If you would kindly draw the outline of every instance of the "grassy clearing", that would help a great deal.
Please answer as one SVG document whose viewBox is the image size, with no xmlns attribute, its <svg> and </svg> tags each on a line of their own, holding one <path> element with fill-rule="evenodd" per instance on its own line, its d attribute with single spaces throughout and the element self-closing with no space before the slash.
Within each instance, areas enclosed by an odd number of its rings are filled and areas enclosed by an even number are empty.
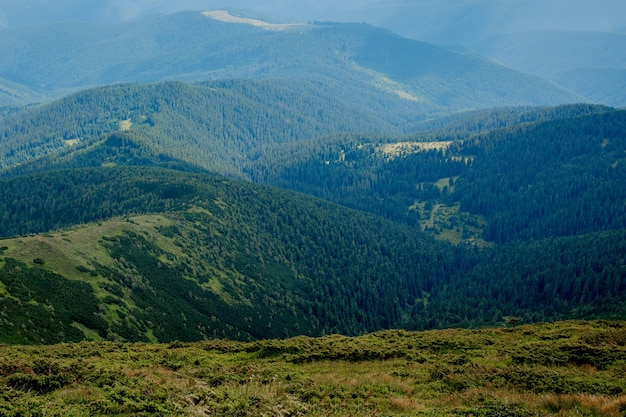
<svg viewBox="0 0 626 417">
<path fill-rule="evenodd" d="M 2 246 L 6 246 L 7 250 L 2 251 L 4 255 L 21 261 L 31 266 L 36 266 L 34 259 L 42 259 L 46 265 L 46 269 L 71 279 L 84 280 L 84 272 L 81 268 L 93 269 L 95 265 L 114 266 L 114 262 L 107 249 L 102 243 L 102 237 L 111 237 L 120 235 L 127 231 L 149 236 L 155 243 L 165 251 L 178 256 L 182 255 L 180 248 L 158 232 L 159 227 L 171 226 L 173 221 L 162 215 L 143 215 L 78 226 L 61 232 L 51 233 L 2 240 Z"/>
<path fill-rule="evenodd" d="M 181 249 L 158 232 L 159 228 L 172 225 L 172 221 L 164 216 L 158 215 L 146 215 L 78 226 L 58 232 L 2 240 L 2 255 L 21 261 L 30 267 L 41 267 L 71 280 L 86 282 L 91 286 L 97 299 L 102 300 L 102 316 L 110 322 L 121 322 L 137 307 L 128 293 L 121 298 L 122 294 L 113 294 L 115 288 L 121 288 L 108 277 L 101 275 L 101 267 L 116 269 L 124 268 L 111 255 L 105 244 L 104 240 L 130 232 L 147 236 L 158 245 L 162 246 L 167 253 L 179 254 Z M 77 328 L 89 338 L 95 340 L 103 339 L 96 332 L 74 322 L 73 326 Z M 0 281 L 0 295 L 9 295 L 4 284 Z M 157 341 L 153 335 L 147 334 L 148 339 Z M 0 262 L 1 267 L 6 262 Z"/>
<path fill-rule="evenodd" d="M 483 247 L 490 245 L 482 237 L 484 229 L 487 225 L 486 221 L 483 217 L 460 211 L 460 204 L 449 205 L 440 203 L 433 204 L 426 202 L 417 202 L 409 209 L 418 211 L 420 218 L 420 226 L 422 230 L 431 233 L 436 239 L 449 242 L 457 245 L 463 242 L 473 244 Z M 448 187 L 449 179 L 440 179 L 435 185 L 440 188 Z"/>
<path fill-rule="evenodd" d="M 436 150 L 440 150 L 444 151 L 452 145 L 453 141 L 434 141 L 432 142 L 403 142 L 384 144 L 380 146 L 376 151 L 379 152 L 388 159 L 392 159 L 409 155 L 425 151 Z"/>
<path fill-rule="evenodd" d="M 132 119 L 126 119 L 118 122 L 119 130 L 123 132 L 130 130 L 133 124 L 132 121 Z"/>
<path fill-rule="evenodd" d="M 19 260 L 27 264 L 33 265 L 33 259 L 38 258 L 45 260 L 47 269 L 71 279 L 80 279 L 81 275 L 76 266 L 96 262 L 102 265 L 111 265 L 111 258 L 99 241 L 102 236 L 109 236 L 119 234 L 132 227 L 128 222 L 121 220 L 113 220 L 106 222 L 77 227 L 60 232 L 9 239 L 3 241 L 8 248 L 5 252 L 6 256 Z"/>
<path fill-rule="evenodd" d="M 76 139 L 71 139 L 65 140 L 63 141 L 65 145 L 69 147 L 74 146 L 80 143 L 81 139 L 79 138 L 74 138 Z"/>
<path fill-rule="evenodd" d="M 261 28 L 270 31 L 282 31 L 295 28 L 302 29 L 308 27 L 308 25 L 297 23 L 280 23 L 282 24 L 271 23 L 256 19 L 235 16 L 224 10 L 216 10 L 212 11 L 202 12 L 205 16 L 216 20 L 230 23 L 245 24 Z"/>
<path fill-rule="evenodd" d="M 95 342 L 34 347 L 0 346 L 0 414 L 5 415 L 120 415 L 305 416 L 535 416 L 547 415 L 619 417 L 626 411 L 626 322 L 563 322 L 503 329 L 430 331 L 426 332 L 386 331 L 355 338 L 335 336 L 242 343 L 218 340 L 186 344 L 177 342 L 164 345 Z"/>
</svg>

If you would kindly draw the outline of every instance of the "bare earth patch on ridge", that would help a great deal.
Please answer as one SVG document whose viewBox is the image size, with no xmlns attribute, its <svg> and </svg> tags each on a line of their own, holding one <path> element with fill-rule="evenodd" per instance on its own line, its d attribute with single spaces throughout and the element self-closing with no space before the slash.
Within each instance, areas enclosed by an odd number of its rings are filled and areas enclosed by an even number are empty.
<svg viewBox="0 0 626 417">
<path fill-rule="evenodd" d="M 244 18 L 231 15 L 228 11 L 222 10 L 215 10 L 213 11 L 209 11 L 203 12 L 203 15 L 210 18 L 224 22 L 233 23 L 246 24 L 258 27 L 271 31 L 281 31 L 294 28 L 308 26 L 300 23 L 274 24 L 256 19 Z"/>
</svg>

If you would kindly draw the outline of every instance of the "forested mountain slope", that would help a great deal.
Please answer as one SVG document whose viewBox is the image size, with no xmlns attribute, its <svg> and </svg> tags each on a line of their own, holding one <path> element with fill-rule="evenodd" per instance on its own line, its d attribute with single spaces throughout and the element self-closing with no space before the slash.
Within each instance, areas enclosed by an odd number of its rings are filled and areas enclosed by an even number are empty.
<svg viewBox="0 0 626 417">
<path fill-rule="evenodd" d="M 623 228 L 626 223 L 622 202 L 624 190 L 623 155 L 624 112 L 601 106 L 574 105 L 551 108 L 514 108 L 467 113 L 431 121 L 418 121 L 392 107 L 383 112 L 375 95 L 357 103 L 348 101 L 348 93 L 322 97 L 324 86 L 334 85 L 328 80 L 320 80 L 320 85 L 287 83 L 272 81 L 224 81 L 195 85 L 174 82 L 144 86 L 132 85 L 102 88 L 71 96 L 59 102 L 5 117 L 0 127 L 6 177 L 50 169 L 126 165 L 161 166 L 187 171 L 208 170 L 310 194 L 411 225 L 415 225 L 453 241 L 479 240 L 495 242 L 569 235 Z M 409 136 L 399 136 L 402 125 L 407 130 L 431 129 Z M 332 133 L 360 130 L 380 133 L 376 136 L 369 134 Z M 271 101 L 290 102 L 293 106 L 271 107 Z"/>
<path fill-rule="evenodd" d="M 476 56 L 399 37 L 390 32 L 365 25 L 326 23 L 296 26 L 296 30 L 270 31 L 250 25 L 222 22 L 197 12 L 187 12 L 147 18 L 129 23 L 111 24 L 57 24 L 28 28 L 0 30 L 0 77 L 10 83 L 22 86 L 43 100 L 64 95 L 69 91 L 113 83 L 150 82 L 169 80 L 204 81 L 213 79 L 314 77 L 321 74 L 334 78 L 336 82 L 360 85 L 359 90 L 368 89 L 390 91 L 407 100 L 417 100 L 430 110 L 456 110 L 511 105 L 547 105 L 580 101 L 584 98 L 539 78 L 522 74 Z M 4 96 L 2 101 L 19 103 L 19 97 Z"/>
<path fill-rule="evenodd" d="M 43 343 L 90 338 L 166 341 L 224 337 L 240 339 L 279 337 L 300 334 L 316 335 L 333 332 L 356 334 L 385 328 L 416 329 L 455 326 L 478 326 L 502 322 L 507 315 L 530 321 L 572 317 L 617 317 L 623 313 L 626 236 L 623 231 L 591 234 L 576 238 L 540 240 L 481 249 L 437 242 L 412 228 L 305 196 L 215 176 L 149 168 L 90 168 L 47 172 L 2 181 L 0 191 L 1 235 L 18 237 L 1 240 L 0 286 L 1 334 L 4 343 Z"/>
<path fill-rule="evenodd" d="M 519 127 L 491 133 L 467 142 L 461 151 L 463 155 L 475 157 L 467 176 L 462 177 L 456 185 L 455 196 L 460 200 L 462 209 L 485 215 L 489 223 L 486 238 L 499 242 L 521 239 L 526 240 L 551 236 L 577 235 L 599 230 L 625 229 L 626 223 L 626 111 L 618 110 L 609 113 Z"/>
<path fill-rule="evenodd" d="M 80 85 L 136 77 L 203 79 L 229 74 L 243 77 L 190 83 L 179 81 L 99 87 L 72 94 L 49 104 L 3 108 L 0 120 L 0 342 L 45 343 L 91 339 L 162 341 L 219 338 L 250 339 L 333 333 L 356 334 L 387 328 L 418 329 L 499 324 L 511 317 L 526 321 L 623 316 L 626 236 L 624 152 L 625 111 L 583 104 L 552 108 L 516 107 L 449 113 L 453 110 L 482 108 L 497 104 L 526 104 L 570 101 L 573 96 L 468 55 L 408 40 L 365 25 L 320 24 L 297 31 L 274 32 L 217 22 L 201 15 L 187 14 L 150 19 L 152 33 L 173 36 L 145 37 L 145 27 L 107 26 L 109 41 L 93 59 L 92 74 L 67 72 L 73 56 L 50 60 L 51 92 Z M 149 64 L 138 51 L 102 78 L 99 60 L 122 41 L 150 51 Z M 219 39 L 195 49 L 187 43 L 215 30 Z M 70 38 L 83 53 L 80 27 Z M 244 45 L 227 39 L 245 35 L 253 41 Z M 188 24 L 191 35 L 184 37 L 178 29 Z M 28 75 L 30 60 L 17 73 Z M 265 186 L 226 178 L 247 178 Z M 86 41 L 101 42 L 95 32 Z"/>
<path fill-rule="evenodd" d="M 355 208 L 421 227 L 453 241 L 483 239 L 493 242 L 503 242 L 585 234 L 593 231 L 626 229 L 626 144 L 624 136 L 626 129 L 626 112 L 586 106 L 567 106 L 547 112 L 554 120 L 541 120 L 541 112 L 520 114 L 518 119 L 528 121 L 474 135 L 470 133 L 483 125 L 496 124 L 497 118 L 486 119 L 481 116 L 429 135 L 393 139 L 358 135 L 342 136 L 307 143 L 283 145 L 265 151 L 249 168 L 249 175 L 256 181 L 308 193 Z"/>
<path fill-rule="evenodd" d="M 146 85 L 124 85 L 105 87 L 74 94 L 50 104 L 30 108 L 0 119 L 0 167 L 10 167 L 53 152 L 75 150 L 102 140 L 101 135 L 123 131 L 157 154 L 161 153 L 214 171 L 232 174 L 255 149 L 275 143 L 291 142 L 342 132 L 362 131 L 375 133 L 404 134 L 414 130 L 422 116 L 420 103 L 407 103 L 391 94 L 369 89 L 361 90 L 358 85 L 342 84 L 331 78 L 318 76 L 313 79 L 259 80 L 227 80 L 196 84 L 170 82 Z M 361 100 L 352 100 L 355 91 L 359 92 Z"/>
<path fill-rule="evenodd" d="M 134 141 L 155 154 L 177 159 L 217 172 L 237 175 L 244 167 L 247 161 L 275 143 L 303 142 L 326 135 L 341 133 L 375 134 L 395 137 L 421 131 L 431 131 L 430 137 L 466 137 L 471 133 L 534 120 L 548 120 L 567 116 L 567 107 L 555 110 L 543 108 L 510 108 L 459 113 L 451 116 L 442 117 L 432 113 L 433 109 L 422 102 L 402 99 L 392 92 L 366 88 L 357 82 L 339 82 L 336 78 L 317 75 L 311 77 L 268 80 L 225 80 L 194 84 L 171 82 L 144 85 L 132 84 L 103 87 L 76 93 L 46 105 L 9 109 L 0 118 L 0 168 L 10 168 L 41 156 L 72 153 L 103 141 L 105 135 L 120 131 L 132 136 Z M 607 111 L 608 107 L 578 106 L 571 108 L 594 112 Z"/>
<path fill-rule="evenodd" d="M 626 223 L 621 199 L 624 191 L 623 150 L 624 112 L 601 106 L 573 105 L 550 108 L 507 108 L 464 113 L 439 119 L 423 120 L 415 117 L 389 95 L 373 93 L 351 101 L 350 88 L 321 77 L 315 83 L 309 80 L 267 80 L 217 81 L 200 84 L 174 82 L 146 85 L 127 85 L 100 88 L 76 94 L 54 103 L 7 115 L 0 122 L 0 148 L 5 177 L 49 169 L 125 165 L 163 166 L 188 171 L 206 170 L 300 191 L 422 228 L 456 241 L 477 239 L 497 242 L 568 235 L 623 228 Z"/>
</svg>

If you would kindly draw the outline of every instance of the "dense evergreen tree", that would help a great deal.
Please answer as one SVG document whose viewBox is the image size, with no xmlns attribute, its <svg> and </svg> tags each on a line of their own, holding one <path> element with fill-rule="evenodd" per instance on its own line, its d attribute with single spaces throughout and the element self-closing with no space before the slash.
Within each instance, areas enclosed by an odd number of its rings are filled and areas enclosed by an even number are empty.
<svg viewBox="0 0 626 417">
<path fill-rule="evenodd" d="M 601 230 L 626 229 L 626 199 L 624 151 L 626 144 L 626 111 L 616 111 L 599 115 L 557 121 L 496 131 L 473 139 L 462 148 L 461 153 L 473 157 L 471 167 L 457 182 L 455 195 L 464 210 L 484 215 L 488 220 L 486 238 L 497 243 L 520 239 L 525 240 L 555 236 L 575 235 Z"/>
</svg>

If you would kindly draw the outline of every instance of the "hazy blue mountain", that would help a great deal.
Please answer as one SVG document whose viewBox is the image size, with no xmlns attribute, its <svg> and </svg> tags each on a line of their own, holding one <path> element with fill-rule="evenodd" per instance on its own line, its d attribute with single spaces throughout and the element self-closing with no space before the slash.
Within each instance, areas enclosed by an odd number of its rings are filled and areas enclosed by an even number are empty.
<svg viewBox="0 0 626 417">
<path fill-rule="evenodd" d="M 8 27 L 8 22 L 6 13 L 4 10 L 0 9 L 0 29 L 3 29 Z"/>
<path fill-rule="evenodd" d="M 559 77 L 560 84 L 567 86 L 599 103 L 604 103 L 615 106 L 626 107 L 626 68 L 581 68 L 563 72 Z"/>
<path fill-rule="evenodd" d="M 619 0 L 601 0 L 592 2 L 587 0 L 532 0 L 518 1 L 496 0 L 435 0 L 413 1 L 407 0 L 385 1 L 380 0 L 371 2 L 357 2 L 349 7 L 334 10 L 341 15 L 342 20 L 364 21 L 379 26 L 389 28 L 405 36 L 440 44 L 457 44 L 469 46 L 480 40 L 505 34 L 543 30 L 592 31 L 613 31 L 622 26 L 626 12 L 626 3 Z"/>
<path fill-rule="evenodd" d="M 92 86 L 131 82 L 153 82 L 165 80 L 198 81 L 229 78 L 250 78 L 330 77 L 345 85 L 355 85 L 358 90 L 373 89 L 394 94 L 406 102 L 419 102 L 432 111 L 450 111 L 511 105 L 547 105 L 584 101 L 582 97 L 539 78 L 524 75 L 474 55 L 400 37 L 388 31 L 361 24 L 321 24 L 297 26 L 291 30 L 268 30 L 248 24 L 229 23 L 208 17 L 198 12 L 185 12 L 167 16 L 146 18 L 132 23 L 110 24 L 60 24 L 0 31 L 0 75 L 7 81 L 39 93 L 54 96 L 65 95 L 69 91 Z"/>
<path fill-rule="evenodd" d="M 328 0 L 307 0 L 301 1 L 269 0 L 261 3 L 253 0 L 234 0 L 228 2 L 228 7 L 252 9 L 304 22 L 315 20 L 327 20 L 349 22 L 365 22 L 388 28 L 403 35 L 439 43 L 454 43 L 463 44 L 481 37 L 489 37 L 504 33 L 544 29 L 577 30 L 614 30 L 625 26 L 626 4 L 619 0 L 528 0 L 515 2 L 507 0 L 396 0 L 387 1 L 349 0 L 339 2 Z M 52 2 L 41 0 L 2 0 L 0 6 L 6 13 L 6 23 L 14 27 L 53 22 L 93 22 L 130 20 L 142 16 L 158 13 L 171 13 L 186 10 L 207 10 L 223 8 L 225 2 L 217 0 L 183 0 L 175 2 L 157 2 L 146 0 L 134 0 L 122 2 L 111 0 L 59 0 Z"/>
<path fill-rule="evenodd" d="M 626 34 L 605 32 L 541 31 L 505 35 L 489 39 L 478 45 L 477 49 L 507 64 L 528 72 L 537 73 L 550 77 L 556 77 L 562 72 L 572 68 L 607 68 L 626 67 Z"/>
<path fill-rule="evenodd" d="M 615 64 L 615 58 L 623 55 L 626 2 L 615 0 L 588 1 L 584 0 L 530 0 L 519 2 L 500 0 L 347 1 L 340 4 L 328 1 L 271 1 L 258 4 L 254 1 L 238 0 L 227 5 L 239 14 L 261 16 L 266 20 L 307 22 L 315 21 L 362 22 L 389 29 L 403 36 L 440 45 L 462 45 L 520 70 L 544 77 L 595 102 L 621 106 L 625 100 L 622 95 L 625 76 L 623 63 Z M 223 51 L 224 38 L 216 38 L 188 20 L 183 26 L 190 30 L 187 42 L 196 35 L 206 41 L 202 44 L 177 43 L 177 52 L 166 42 L 172 37 L 181 42 L 183 33 L 176 33 L 176 24 L 162 15 L 185 10 L 206 10 L 223 8 L 222 2 L 190 0 L 172 3 L 157 3 L 141 0 L 125 2 L 65 0 L 51 3 L 43 0 L 14 1 L 4 0 L 0 5 L 0 27 L 29 28 L 15 36 L 25 41 L 16 41 L 12 31 L 0 32 L 0 49 L 7 63 L 19 58 L 20 66 L 0 67 L 0 89 L 11 89 L 10 83 L 24 84 L 27 97 L 67 85 L 71 88 L 99 85 L 111 82 L 154 81 L 162 77 L 169 79 L 197 79 L 201 77 L 231 77 L 266 76 L 274 74 L 259 57 L 259 41 L 267 42 L 265 35 L 259 39 L 237 38 L 239 43 L 253 46 L 236 48 L 240 56 L 233 57 L 234 49 Z M 323 58 L 300 45 L 291 62 L 311 62 L 307 57 Z M 0 91 L 0 105 L 14 103 L 20 99 Z M 205 59 L 201 71 L 198 56 L 208 50 L 215 52 Z M 64 24 L 54 29 L 57 35 L 49 33 L 51 22 Z M 230 31 L 253 29 L 236 25 Z M 86 73 L 76 73 L 77 61 Z M 31 80 L 22 78 L 34 75 L 32 67 L 39 76 Z M 242 54 L 255 59 L 242 62 Z M 581 47 L 576 63 L 571 59 Z M 48 80 L 51 73 L 62 79 Z M 45 46 L 45 50 L 32 49 L 36 45 Z M 218 48 L 209 39 L 222 43 Z M 242 9 L 255 9 L 261 12 L 249 12 Z M 95 49 L 103 53 L 94 57 Z M 192 70 L 185 66 L 196 65 Z M 529 68 L 538 65 L 543 68 Z"/>
<path fill-rule="evenodd" d="M 541 31 L 504 35 L 486 40 L 475 46 L 478 51 L 518 70 L 538 75 L 579 93 L 596 102 L 616 106 L 626 106 L 626 39 L 626 33 Z"/>
<path fill-rule="evenodd" d="M 626 13 L 626 3 L 612 0 L 594 2 L 557 0 L 545 1 L 536 0 L 515 2 L 498 0 L 439 0 L 414 2 L 406 1 L 387 2 L 379 1 L 353 7 L 342 16 L 340 20 L 350 18 L 389 28 L 405 36 L 438 44 L 459 44 L 470 48 L 519 70 L 544 77 L 584 96 L 595 102 L 615 106 L 626 105 L 626 95 L 622 93 L 626 82 L 626 37 L 624 33 L 624 17 Z"/>
<path fill-rule="evenodd" d="M 0 79 L 0 108 L 7 106 L 17 105 L 41 99 L 42 94 L 32 89 L 30 89 L 18 83 L 1 78 Z"/>
</svg>

